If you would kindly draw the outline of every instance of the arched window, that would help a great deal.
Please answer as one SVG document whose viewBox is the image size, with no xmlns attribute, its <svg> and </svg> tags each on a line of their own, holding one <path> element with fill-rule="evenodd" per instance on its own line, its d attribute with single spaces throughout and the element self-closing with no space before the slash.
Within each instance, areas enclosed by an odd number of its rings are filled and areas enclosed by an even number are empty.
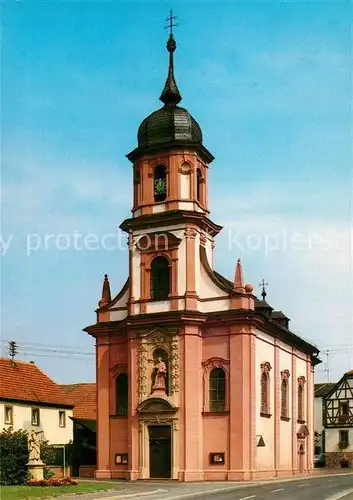
<svg viewBox="0 0 353 500">
<path fill-rule="evenodd" d="M 298 406 L 298 420 L 300 421 L 304 421 L 304 394 L 303 385 L 299 384 L 298 387 L 298 402 L 297 400 Z"/>
<path fill-rule="evenodd" d="M 169 361 L 167 352 L 163 349 L 159 348 L 153 352 L 153 357 L 154 365 L 156 366 L 158 362 L 159 358 L 164 362 L 166 366 L 166 370 L 165 385 L 166 394 L 169 395 L 169 376 L 170 372 L 169 367 Z M 151 383 L 154 383 L 155 374 L 153 374 L 153 382 Z"/>
<path fill-rule="evenodd" d="M 225 390 L 226 392 L 226 376 L 225 371 L 221 368 L 215 368 L 210 372 L 209 381 L 209 407 L 211 412 L 221 412 L 225 411 L 226 398 Z"/>
<path fill-rule="evenodd" d="M 196 173 L 197 181 L 197 201 L 200 203 L 202 203 L 202 174 L 200 168 L 198 168 Z"/>
<path fill-rule="evenodd" d="M 116 381 L 116 415 L 123 416 L 128 416 L 128 376 L 125 372 L 117 376 Z"/>
<path fill-rule="evenodd" d="M 167 178 L 166 167 L 163 165 L 157 165 L 154 170 L 154 179 L 153 177 L 154 185 L 154 202 L 161 202 L 165 200 L 167 196 Z"/>
<path fill-rule="evenodd" d="M 283 379 L 281 385 L 281 417 L 284 418 L 288 418 L 288 381 L 287 379 Z"/>
<path fill-rule="evenodd" d="M 267 373 L 262 373 L 261 378 L 261 407 L 260 412 L 264 414 L 269 414 L 270 409 L 269 408 L 269 377 Z"/>
<path fill-rule="evenodd" d="M 168 299 L 170 291 L 170 274 L 169 263 L 166 257 L 160 256 L 154 259 L 151 264 L 151 298 L 154 300 L 164 300 Z"/>
</svg>

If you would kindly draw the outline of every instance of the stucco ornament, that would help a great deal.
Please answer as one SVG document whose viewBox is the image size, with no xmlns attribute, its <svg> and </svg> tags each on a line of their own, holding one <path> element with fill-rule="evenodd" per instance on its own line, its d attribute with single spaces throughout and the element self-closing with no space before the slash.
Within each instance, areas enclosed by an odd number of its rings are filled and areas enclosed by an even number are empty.
<svg viewBox="0 0 353 500">
<path fill-rule="evenodd" d="M 272 369 L 271 364 L 267 361 L 266 361 L 261 364 L 261 369 L 262 373 L 264 373 L 268 374 L 271 370 Z"/>
<path fill-rule="evenodd" d="M 281 376 L 282 380 L 288 380 L 290 377 L 290 373 L 288 369 L 284 369 L 286 370 L 281 371 Z"/>
<path fill-rule="evenodd" d="M 211 371 L 215 368 L 221 368 L 225 370 L 227 373 L 228 369 L 229 361 L 221 358 L 218 358 L 214 357 L 216 358 L 211 358 L 206 361 L 205 360 L 202 364 L 204 368 L 204 371 L 207 373 Z"/>
<path fill-rule="evenodd" d="M 115 377 L 117 377 L 121 374 L 123 374 L 127 373 L 127 365 L 123 363 L 116 363 L 111 369 L 111 371 Z"/>
<path fill-rule="evenodd" d="M 300 378 L 299 376 L 297 380 L 298 384 L 299 385 L 304 385 L 306 383 L 306 379 L 305 376 L 300 376 Z"/>
<path fill-rule="evenodd" d="M 139 403 L 148 397 L 148 384 L 151 374 L 149 371 L 149 358 L 153 358 L 153 352 L 157 349 L 162 349 L 167 353 L 170 373 L 168 373 L 169 379 L 170 396 L 179 391 L 179 341 L 177 331 L 173 331 L 158 329 L 154 329 L 154 330 L 147 332 L 141 336 L 139 348 L 138 369 L 138 377 L 139 381 L 138 388 Z"/>
</svg>

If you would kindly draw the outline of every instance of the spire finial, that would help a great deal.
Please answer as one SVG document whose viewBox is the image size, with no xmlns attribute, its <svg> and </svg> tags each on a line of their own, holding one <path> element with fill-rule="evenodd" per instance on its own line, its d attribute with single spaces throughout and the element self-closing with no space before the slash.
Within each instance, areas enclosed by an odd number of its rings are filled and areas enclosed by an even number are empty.
<svg viewBox="0 0 353 500">
<path fill-rule="evenodd" d="M 173 11 L 171 9 L 169 17 L 165 19 L 168 23 L 165 27 L 165 29 L 169 29 L 169 37 L 167 43 L 167 49 L 169 53 L 169 63 L 168 74 L 166 82 L 164 88 L 160 97 L 160 99 L 165 105 L 169 104 L 173 105 L 177 105 L 182 99 L 174 77 L 174 65 L 173 54 L 176 49 L 176 44 L 173 32 L 173 28 L 179 25 L 172 22 L 178 17 L 173 15 Z"/>
<path fill-rule="evenodd" d="M 106 275 L 105 273 L 104 278 L 102 290 L 102 297 L 100 301 L 99 302 L 99 307 L 102 307 L 110 303 L 111 301 L 110 283 L 109 282 L 107 273 Z"/>
<path fill-rule="evenodd" d="M 264 301 L 267 295 L 266 288 L 268 285 L 268 284 L 263 278 L 261 282 L 259 285 L 262 289 L 262 290 L 261 294 L 263 299 Z"/>
<path fill-rule="evenodd" d="M 235 273 L 234 283 L 233 287 L 234 291 L 243 292 L 244 292 L 244 286 L 243 273 L 241 260 L 242 259 L 238 258 L 237 261 Z"/>
<path fill-rule="evenodd" d="M 177 16 L 173 16 L 173 12 L 172 8 L 169 12 L 169 17 L 166 18 L 167 23 L 168 23 L 165 27 L 165 29 L 169 29 L 170 31 L 170 36 L 173 36 L 173 27 L 177 27 L 178 26 L 177 22 L 176 24 L 173 24 L 173 22 L 176 18 L 177 20 Z"/>
</svg>

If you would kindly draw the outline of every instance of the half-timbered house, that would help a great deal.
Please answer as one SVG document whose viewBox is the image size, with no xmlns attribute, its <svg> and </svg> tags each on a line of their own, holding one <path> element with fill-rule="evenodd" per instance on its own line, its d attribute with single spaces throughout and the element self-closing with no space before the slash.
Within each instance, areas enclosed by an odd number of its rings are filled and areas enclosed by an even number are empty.
<svg viewBox="0 0 353 500">
<path fill-rule="evenodd" d="M 325 446 L 326 464 L 330 467 L 338 467 L 344 465 L 349 466 L 353 459 L 353 370 L 345 373 L 341 379 L 324 398 L 323 405 L 325 436 Z"/>
</svg>

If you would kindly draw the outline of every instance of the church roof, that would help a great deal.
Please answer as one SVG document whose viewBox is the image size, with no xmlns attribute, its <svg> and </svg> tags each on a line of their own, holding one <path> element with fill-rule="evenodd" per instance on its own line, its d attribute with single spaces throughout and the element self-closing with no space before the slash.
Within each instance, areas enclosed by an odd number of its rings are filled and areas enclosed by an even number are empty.
<svg viewBox="0 0 353 500">
<path fill-rule="evenodd" d="M 213 159 L 213 155 L 202 145 L 202 132 L 200 127 L 197 122 L 185 108 L 178 106 L 182 98 L 175 80 L 174 71 L 174 53 L 176 46 L 174 35 L 170 33 L 167 45 L 167 49 L 169 53 L 169 63 L 167 79 L 160 98 L 164 105 L 163 107 L 153 112 L 143 120 L 138 129 L 138 147 L 126 156 L 133 161 L 136 154 L 150 152 L 164 147 L 179 146 L 197 147 L 210 163 Z"/>
<path fill-rule="evenodd" d="M 32 362 L 15 361 L 5 358 L 0 358 L 0 399 L 18 401 L 39 404 L 47 404 L 52 406 L 65 407 L 74 407 L 72 403 L 65 392 L 52 380 Z"/>
<path fill-rule="evenodd" d="M 92 420 L 96 420 L 97 416 L 97 404 L 96 383 L 79 383 L 77 384 L 72 384 L 60 385 L 60 387 L 67 395 L 71 403 L 75 405 L 73 411 L 73 417 L 77 419 Z"/>
</svg>

